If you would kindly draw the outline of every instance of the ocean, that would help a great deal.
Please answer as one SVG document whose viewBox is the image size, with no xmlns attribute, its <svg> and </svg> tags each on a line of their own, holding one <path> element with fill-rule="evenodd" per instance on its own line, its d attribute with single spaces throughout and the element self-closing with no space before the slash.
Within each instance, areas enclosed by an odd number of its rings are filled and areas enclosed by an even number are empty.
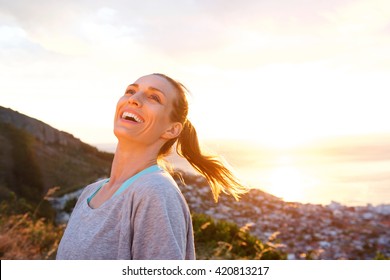
<svg viewBox="0 0 390 280">
<path fill-rule="evenodd" d="M 221 140 L 217 141 L 206 141 L 201 143 L 207 152 L 218 154 L 231 165 L 240 179 L 246 184 L 251 187 L 260 189 L 281 198 L 286 201 L 327 205 L 333 201 L 350 206 L 390 204 L 390 137 L 379 136 L 370 136 L 368 137 L 347 137 L 322 141 L 295 148 L 285 149 L 274 149 L 263 147 L 254 142 Z M 175 155 L 168 158 L 175 167 L 193 172 L 187 163 Z M 113 152 L 115 145 L 95 145 L 100 149 Z"/>
</svg>

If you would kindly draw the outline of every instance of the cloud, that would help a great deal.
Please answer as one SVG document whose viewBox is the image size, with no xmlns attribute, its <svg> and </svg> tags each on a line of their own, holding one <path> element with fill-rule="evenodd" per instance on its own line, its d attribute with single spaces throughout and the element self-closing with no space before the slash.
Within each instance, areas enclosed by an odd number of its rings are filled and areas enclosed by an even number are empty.
<svg viewBox="0 0 390 280">
<path fill-rule="evenodd" d="M 323 134 L 351 130 L 368 129 L 382 131 L 389 125 L 381 120 L 388 117 L 384 102 L 388 88 L 386 81 L 390 67 L 389 40 L 390 10 L 387 1 L 353 0 L 310 1 L 304 0 L 259 1 L 255 0 L 231 1 L 195 1 L 191 0 L 141 1 L 117 0 L 19 1 L 0 0 L 0 48 L 2 80 L 1 91 L 9 93 L 8 105 L 27 113 L 37 107 L 29 105 L 38 100 L 48 108 L 56 108 L 59 96 L 69 104 L 73 98 L 85 101 L 101 96 L 103 105 L 121 94 L 126 82 L 146 73 L 157 71 L 167 73 L 182 81 L 201 101 L 193 116 L 205 125 L 203 133 L 255 135 L 254 127 L 258 126 L 271 135 L 270 139 L 292 137 L 282 116 L 287 114 L 289 122 L 299 124 L 299 133 Z M 227 124 L 228 113 L 236 109 L 239 101 L 247 103 L 245 113 L 252 121 L 242 122 L 231 120 Z M 362 114 L 368 102 L 364 98 L 373 100 L 369 115 Z M 43 109 L 36 109 L 31 115 L 39 113 L 45 121 Z M 255 94 L 262 98 L 260 104 L 252 101 Z M 309 108 L 299 104 L 299 99 L 311 104 Z M 24 103 L 13 97 L 23 93 Z M 317 121 L 316 126 L 306 123 L 308 119 Z M 206 112 L 215 112 L 212 121 Z M 237 131 L 231 131 L 231 124 L 236 124 Z M 214 104 L 223 104 L 216 109 Z M 354 96 L 364 96 L 362 100 Z"/>
<path fill-rule="evenodd" d="M 390 69 L 390 60 L 387 50 L 389 46 L 390 6 L 386 0 L 372 1 L 365 0 L 295 1 L 262 1 L 248 0 L 238 3 L 234 1 L 177 1 L 173 0 L 159 1 L 136 1 L 114 0 L 109 2 L 101 0 L 91 1 L 51 1 L 47 0 L 27 1 L 9 1 L 1 0 L 0 23 L 3 33 L 13 29 L 14 37 L 0 48 L 10 48 L 10 42 L 17 43 L 27 52 L 35 48 L 53 55 L 95 58 L 114 61 L 148 58 L 158 58 L 162 64 L 172 61 L 176 63 L 190 65 L 208 65 L 222 69 L 254 69 L 271 64 L 326 63 L 333 67 L 342 67 L 358 69 L 375 68 Z"/>
<path fill-rule="evenodd" d="M 238 67 L 249 68 L 270 63 L 288 62 L 292 63 L 323 60 L 338 58 L 349 52 L 358 44 L 362 47 L 372 47 L 365 42 L 373 40 L 387 45 L 382 36 L 383 32 L 390 23 L 389 8 L 385 1 L 375 2 L 375 6 L 371 1 L 334 0 L 330 1 L 261 1 L 249 0 L 238 3 L 234 1 L 134 1 L 114 0 L 109 2 L 103 1 L 58 1 L 39 0 L 34 2 L 24 1 L 2 1 L 3 11 L 12 16 L 33 43 L 38 44 L 49 51 L 73 55 L 81 55 L 93 52 L 105 52 L 109 50 L 119 53 L 124 49 L 138 47 L 147 52 L 157 53 L 168 58 L 190 64 L 202 61 L 221 67 Z"/>
</svg>

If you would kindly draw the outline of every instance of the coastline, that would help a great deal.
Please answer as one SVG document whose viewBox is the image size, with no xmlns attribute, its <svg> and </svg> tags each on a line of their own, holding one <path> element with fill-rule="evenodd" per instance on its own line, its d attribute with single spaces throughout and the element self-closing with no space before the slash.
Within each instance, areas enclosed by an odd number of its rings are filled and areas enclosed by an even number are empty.
<svg viewBox="0 0 390 280">
<path fill-rule="evenodd" d="M 217 143 L 212 142 L 204 144 L 205 151 L 214 154 L 218 154 L 232 166 L 238 176 L 248 185 L 282 198 L 286 201 L 326 205 L 334 201 L 349 206 L 364 206 L 368 204 L 377 205 L 390 203 L 390 161 L 381 153 L 379 158 L 378 153 L 382 148 L 371 149 L 374 143 L 355 140 L 355 145 L 348 146 L 348 141 L 337 144 L 319 145 L 286 151 L 267 149 L 251 143 L 243 146 L 237 142 L 221 141 Z M 183 170 L 187 173 L 196 174 L 195 170 L 190 166 L 186 160 L 173 153 L 165 159 L 175 168 Z M 115 144 L 94 144 L 100 149 L 111 152 L 115 152 Z M 372 151 L 372 155 L 368 155 L 367 150 Z"/>
</svg>

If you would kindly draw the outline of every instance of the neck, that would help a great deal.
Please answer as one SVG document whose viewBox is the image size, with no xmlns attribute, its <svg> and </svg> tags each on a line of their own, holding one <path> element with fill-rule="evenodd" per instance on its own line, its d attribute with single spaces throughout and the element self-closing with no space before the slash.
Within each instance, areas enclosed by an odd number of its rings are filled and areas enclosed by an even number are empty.
<svg viewBox="0 0 390 280">
<path fill-rule="evenodd" d="M 143 146 L 131 145 L 127 143 L 122 143 L 120 140 L 117 146 L 112 165 L 109 185 L 111 186 L 120 185 L 129 178 L 148 167 L 157 164 L 157 158 L 159 150 L 152 146 Z"/>
</svg>

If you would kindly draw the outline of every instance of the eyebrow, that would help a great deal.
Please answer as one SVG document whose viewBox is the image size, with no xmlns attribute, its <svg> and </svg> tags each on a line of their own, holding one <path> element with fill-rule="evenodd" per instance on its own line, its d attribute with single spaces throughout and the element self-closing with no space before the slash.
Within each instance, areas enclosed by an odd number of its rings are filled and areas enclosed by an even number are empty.
<svg viewBox="0 0 390 280">
<path fill-rule="evenodd" d="M 153 87 L 149 87 L 148 89 L 153 91 L 157 91 L 164 95 L 165 97 L 165 93 L 162 91 L 158 89 Z"/>
<path fill-rule="evenodd" d="M 164 95 L 165 96 L 166 96 L 165 93 L 157 88 L 153 87 L 148 87 L 148 90 L 157 91 Z M 128 87 L 132 86 L 138 88 L 139 88 L 139 85 L 137 84 L 130 84 Z"/>
</svg>

